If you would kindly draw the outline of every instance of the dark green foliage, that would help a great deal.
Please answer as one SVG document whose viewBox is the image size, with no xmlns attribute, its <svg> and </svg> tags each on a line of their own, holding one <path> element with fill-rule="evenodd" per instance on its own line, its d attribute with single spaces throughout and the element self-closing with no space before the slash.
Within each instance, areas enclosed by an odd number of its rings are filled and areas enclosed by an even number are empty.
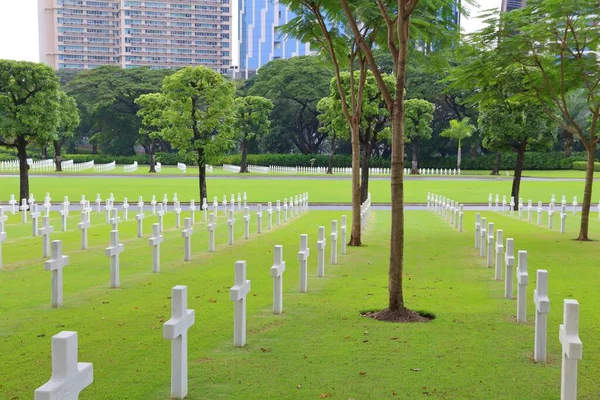
<svg viewBox="0 0 600 400">
<path fill-rule="evenodd" d="M 585 171 L 586 169 L 587 162 L 585 161 L 577 161 L 572 163 L 572 169 L 576 170 L 580 170 Z M 594 171 L 599 172 L 600 172 L 600 162 L 595 162 L 594 165 Z"/>
</svg>

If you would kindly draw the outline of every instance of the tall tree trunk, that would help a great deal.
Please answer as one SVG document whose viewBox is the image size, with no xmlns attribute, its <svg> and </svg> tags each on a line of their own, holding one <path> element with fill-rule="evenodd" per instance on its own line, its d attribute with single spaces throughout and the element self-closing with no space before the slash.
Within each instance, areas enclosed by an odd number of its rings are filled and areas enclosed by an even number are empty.
<svg viewBox="0 0 600 400">
<path fill-rule="evenodd" d="M 461 166 L 461 157 L 462 159 L 461 144 L 459 139 L 459 142 L 457 156 L 457 170 L 460 170 Z"/>
<path fill-rule="evenodd" d="M 361 246 L 361 207 L 360 184 L 360 154 L 359 121 L 356 120 L 356 116 L 354 116 L 351 126 L 352 165 L 352 219 L 351 236 L 348 245 L 351 246 Z"/>
<path fill-rule="evenodd" d="M 572 133 L 568 130 L 567 129 L 563 129 L 564 145 L 564 156 L 569 158 L 572 154 L 574 137 Z"/>
<path fill-rule="evenodd" d="M 333 133 L 331 141 L 331 151 L 328 163 L 327 174 L 333 174 L 333 165 L 335 153 L 336 134 L 334 133 Z"/>
<path fill-rule="evenodd" d="M 154 146 L 151 146 L 150 149 L 149 153 L 150 161 L 150 166 L 149 173 L 156 173 L 156 158 L 155 153 Z"/>
<path fill-rule="evenodd" d="M 499 175 L 500 166 L 501 158 L 501 154 L 498 150 L 498 152 L 496 152 L 495 162 L 491 175 Z"/>
<path fill-rule="evenodd" d="M 367 199 L 369 188 L 369 163 L 370 159 L 371 149 L 370 145 L 368 143 L 364 145 L 363 154 L 362 167 L 361 182 L 361 204 Z"/>
<path fill-rule="evenodd" d="M 241 158 L 240 173 L 249 173 L 247 162 L 247 154 L 248 142 L 246 138 L 244 138 L 241 143 Z"/>
<path fill-rule="evenodd" d="M 476 145 L 472 145 L 471 148 L 471 158 L 472 160 L 476 160 L 477 156 L 477 147 Z"/>
<path fill-rule="evenodd" d="M 412 157 L 411 174 L 415 175 L 419 173 L 418 168 L 418 139 L 413 139 L 412 142 Z"/>
<path fill-rule="evenodd" d="M 206 176 L 206 165 L 204 157 L 203 150 L 201 149 L 197 149 L 198 156 L 199 176 L 199 191 L 200 197 L 199 201 L 202 202 L 204 198 L 208 199 L 207 193 Z"/>
<path fill-rule="evenodd" d="M 581 219 L 580 231 L 578 240 L 583 241 L 588 241 L 589 239 L 588 233 L 589 229 L 589 217 L 591 205 L 594 171 L 595 151 L 597 146 L 592 137 L 592 143 L 588 143 L 586 146 L 587 154 L 587 159 L 586 174 Z"/>
<path fill-rule="evenodd" d="M 54 156 L 55 162 L 55 171 L 58 172 L 62 172 L 62 155 L 61 157 L 62 144 L 58 141 L 54 141 L 53 146 L 54 146 L 55 154 L 55 158 Z"/>
<path fill-rule="evenodd" d="M 515 200 L 514 210 L 518 212 L 519 198 L 520 186 L 523 168 L 525 154 L 527 143 L 525 142 L 520 144 L 517 153 L 517 157 L 514 174 L 511 195 Z"/>
<path fill-rule="evenodd" d="M 48 158 L 47 145 L 43 145 L 41 149 L 41 156 L 44 160 Z"/>
<path fill-rule="evenodd" d="M 92 144 L 92 154 L 96 155 L 97 153 L 98 155 L 98 145 L 96 144 Z"/>
<path fill-rule="evenodd" d="M 29 187 L 28 174 L 29 166 L 27 163 L 27 150 L 26 152 L 27 142 L 23 137 L 19 136 L 16 141 L 18 157 L 19 157 L 20 188 L 20 199 L 29 199 Z"/>
</svg>

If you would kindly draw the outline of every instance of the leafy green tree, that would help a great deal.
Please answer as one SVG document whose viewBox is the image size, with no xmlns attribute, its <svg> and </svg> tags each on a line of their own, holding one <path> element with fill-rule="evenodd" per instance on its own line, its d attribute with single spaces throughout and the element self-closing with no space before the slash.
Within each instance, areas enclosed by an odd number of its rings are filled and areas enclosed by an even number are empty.
<svg viewBox="0 0 600 400">
<path fill-rule="evenodd" d="M 41 147 L 57 139 L 57 129 L 60 123 L 59 114 L 59 81 L 52 68 L 42 64 L 28 62 L 5 60 L 0 60 L 0 145 L 17 149 L 19 161 L 20 181 L 20 199 L 29 198 L 29 189 L 27 155 L 27 146 L 31 143 L 35 143 Z"/>
<path fill-rule="evenodd" d="M 318 118 L 320 125 L 319 131 L 326 133 L 330 137 L 331 148 L 327 171 L 325 172 L 328 174 L 333 174 L 333 164 L 336 148 L 336 141 L 338 136 L 338 132 L 348 131 L 349 129 L 347 122 L 343 116 L 338 112 L 339 110 L 335 107 L 334 100 L 330 97 L 323 97 L 316 106 L 319 113 Z"/>
<path fill-rule="evenodd" d="M 431 124 L 433 120 L 433 114 L 435 110 L 434 104 L 422 99 L 410 99 L 405 102 L 406 111 L 405 118 L 405 125 L 407 142 L 410 142 L 412 146 L 412 161 L 411 174 L 419 174 L 418 167 L 419 145 L 421 141 L 430 139 L 433 131 Z"/>
<path fill-rule="evenodd" d="M 476 127 L 471 124 L 469 118 L 466 117 L 461 120 L 454 119 L 450 121 L 450 127 L 441 132 L 441 136 L 456 140 L 458 141 L 457 164 L 457 169 L 461 169 L 461 161 L 462 155 L 461 146 L 462 140 L 470 137 L 476 131 Z"/>
<path fill-rule="evenodd" d="M 141 118 L 140 137 L 139 142 L 142 143 L 150 157 L 150 166 L 149 173 L 156 173 L 156 150 L 160 147 L 161 143 L 163 130 L 165 126 L 164 113 L 169 103 L 166 98 L 162 93 L 152 93 L 142 95 L 135 100 L 136 103 L 140 108 L 137 114 Z"/>
<path fill-rule="evenodd" d="M 319 132 L 318 113 L 316 107 L 319 100 L 328 94 L 330 80 L 333 73 L 315 56 L 302 56 L 289 59 L 279 59 L 271 61 L 259 69 L 258 73 L 248 80 L 242 89 L 243 95 L 261 96 L 269 99 L 273 102 L 274 107 L 271 117 L 271 133 L 265 137 L 265 142 L 272 145 L 265 150 L 274 150 L 278 152 L 289 152 L 294 145 L 302 154 L 314 154 L 318 153 L 326 137 L 324 133 Z"/>
<path fill-rule="evenodd" d="M 481 63 L 472 69 L 489 80 L 494 80 L 497 73 L 516 63 L 527 77 L 528 90 L 515 95 L 516 98 L 533 97 L 539 102 L 549 116 L 570 131 L 585 147 L 587 154 L 587 165 L 582 210 L 582 216 L 578 240 L 589 241 L 589 220 L 592 197 L 595 152 L 600 141 L 600 67 L 597 57 L 600 52 L 600 31 L 598 27 L 598 0 L 574 0 L 569 2 L 530 0 L 525 8 L 502 14 L 489 20 L 490 24 L 472 39 L 484 49 L 493 49 L 496 56 L 493 63 Z M 575 90 L 582 90 L 582 97 L 586 99 L 589 116 L 585 121 L 578 121 L 567 101 L 567 95 Z"/>
<path fill-rule="evenodd" d="M 269 116 L 273 108 L 273 104 L 269 99 L 258 96 L 245 96 L 243 97 L 237 97 L 234 102 L 234 131 L 237 136 L 241 152 L 241 160 L 240 173 L 248 173 L 247 155 L 248 149 L 248 144 L 251 139 L 259 140 L 269 132 L 270 124 Z"/>
<path fill-rule="evenodd" d="M 206 67 L 198 67 L 186 67 L 169 76 L 164 79 L 162 91 L 166 103 L 164 112 L 162 136 L 176 148 L 184 152 L 194 152 L 199 166 L 199 189 L 200 199 L 208 198 L 206 184 L 206 164 L 213 158 L 224 153 L 234 146 L 234 135 L 232 127 L 235 86 L 226 80 L 222 75 Z"/>
<path fill-rule="evenodd" d="M 92 127 L 91 141 L 101 146 L 109 153 L 119 155 L 129 155 L 134 153 L 134 145 L 148 138 L 140 136 L 141 118 L 137 115 L 139 108 L 135 101 L 141 95 L 160 91 L 164 77 L 174 73 L 170 70 L 153 70 L 146 68 L 123 69 L 116 66 L 103 66 L 90 70 L 86 70 L 79 73 L 64 87 L 68 93 L 76 98 L 82 116 L 87 119 L 91 119 Z M 146 148 L 147 153 L 151 150 Z"/>
<path fill-rule="evenodd" d="M 55 161 L 56 171 L 62 171 L 62 157 L 61 155 L 63 147 L 66 141 L 74 135 L 74 131 L 80 123 L 79 113 L 75 99 L 62 91 L 60 91 L 58 101 L 59 125 L 57 131 L 57 138 L 53 141 L 53 145 L 55 152 Z"/>
</svg>

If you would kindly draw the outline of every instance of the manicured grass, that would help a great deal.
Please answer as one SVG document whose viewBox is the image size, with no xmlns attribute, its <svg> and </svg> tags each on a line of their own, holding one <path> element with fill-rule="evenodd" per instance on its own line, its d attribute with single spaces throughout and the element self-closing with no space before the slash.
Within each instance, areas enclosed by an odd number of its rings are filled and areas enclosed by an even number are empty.
<svg viewBox="0 0 600 400">
<path fill-rule="evenodd" d="M 600 372 L 600 323 L 595 312 L 600 306 L 600 293 L 596 290 L 597 262 L 600 257 L 600 243 L 581 243 L 570 240 L 576 233 L 577 219 L 569 218 L 568 236 L 496 213 L 483 213 L 510 237 L 515 238 L 515 249 L 529 251 L 529 301 L 534 288 L 536 268 L 549 270 L 551 309 L 549 317 L 548 364 L 533 364 L 533 304 L 528 304 L 528 324 L 515 324 L 516 301 L 503 299 L 503 283 L 493 281 L 493 273 L 472 247 L 474 213 L 465 213 L 465 233 L 459 233 L 431 212 L 406 212 L 405 296 L 408 307 L 437 314 L 431 323 L 400 325 L 362 318 L 359 312 L 385 307 L 387 296 L 387 277 L 390 213 L 374 212 L 361 248 L 350 248 L 337 266 L 327 265 L 325 278 L 316 278 L 316 234 L 318 225 L 330 226 L 331 219 L 340 219 L 341 212 L 313 212 L 258 236 L 253 215 L 252 240 L 241 240 L 241 217 L 237 216 L 236 245 L 227 247 L 224 217 L 218 219 L 217 253 L 206 253 L 207 235 L 204 224 L 198 223 L 193 238 L 193 262 L 184 264 L 181 238 L 171 213 L 165 221 L 161 274 L 151 274 L 151 253 L 147 240 L 152 216 L 146 219 L 145 238 L 135 239 L 135 221 L 120 224 L 121 240 L 126 246 L 121 261 L 121 289 L 108 289 L 109 267 L 104 251 L 109 231 L 102 214 L 93 213 L 89 251 L 79 251 L 79 232 L 55 233 L 52 239 L 61 239 L 71 263 L 64 270 L 65 308 L 50 309 L 50 273 L 43 271 L 40 238 L 30 238 L 30 224 L 22 225 L 16 215 L 7 224 L 9 239 L 4 245 L 5 267 L 0 273 L 0 293 L 3 322 L 0 326 L 0 351 L 3 356 L 0 398 L 30 398 L 34 389 L 50 378 L 50 337 L 62 330 L 79 331 L 79 361 L 94 362 L 95 383 L 82 393 L 81 399 L 164 399 L 169 397 L 170 343 L 162 338 L 162 324 L 170 317 L 170 288 L 177 284 L 188 284 L 188 307 L 196 310 L 196 323 L 189 332 L 190 399 L 347 398 L 365 399 L 437 397 L 451 399 L 545 399 L 558 397 L 560 381 L 560 348 L 558 334 L 563 298 L 574 298 L 581 302 L 580 333 L 585 348 L 579 371 L 579 399 L 598 398 L 596 380 Z M 232 307 L 227 290 L 233 285 L 233 263 L 239 259 L 247 260 L 252 289 L 248 301 L 248 345 L 242 349 L 232 347 Z M 269 274 L 274 244 L 283 244 L 287 268 L 284 278 L 284 315 L 276 316 L 271 313 L 272 280 Z M 309 293 L 299 294 L 297 252 L 300 233 L 308 233 L 311 247 Z M 69 222 L 73 229 L 77 217 L 72 216 Z M 593 229 L 598 231 L 600 223 L 592 221 Z"/>
<path fill-rule="evenodd" d="M 175 192 L 181 201 L 187 201 L 192 198 L 199 202 L 198 185 L 197 180 L 192 178 L 138 178 L 130 177 L 100 178 L 66 177 L 31 177 L 31 190 L 40 202 L 48 191 L 55 201 L 62 201 L 62 195 L 68 195 L 71 201 L 78 201 L 82 193 L 87 199 L 94 200 L 99 193 L 104 200 L 112 193 L 119 202 L 126 196 L 131 202 L 141 196 L 148 202 L 153 194 L 160 200 L 166 192 L 170 200 Z M 247 192 L 249 202 L 260 202 L 273 201 L 274 192 L 282 199 L 308 190 L 311 202 L 336 203 L 350 203 L 351 181 L 343 179 L 330 180 L 316 179 L 248 179 L 214 178 L 210 177 L 207 184 L 210 203 L 215 195 L 221 202 L 223 194 L 228 195 Z M 510 196 L 512 182 L 508 180 L 439 180 L 419 179 L 405 181 L 405 200 L 410 203 L 425 203 L 428 192 L 439 193 L 465 203 L 486 203 L 490 193 Z M 582 181 L 523 181 L 521 185 L 521 196 L 525 200 L 542 201 L 546 204 L 554 193 L 559 200 L 564 193 L 570 202 L 575 195 L 582 202 L 584 185 Z M 390 183 L 386 180 L 372 180 L 368 186 L 375 203 L 390 203 Z M 11 194 L 18 196 L 18 179 L 14 177 L 0 178 L 0 201 L 7 202 Z M 595 182 L 594 203 L 598 200 L 600 182 Z"/>
</svg>

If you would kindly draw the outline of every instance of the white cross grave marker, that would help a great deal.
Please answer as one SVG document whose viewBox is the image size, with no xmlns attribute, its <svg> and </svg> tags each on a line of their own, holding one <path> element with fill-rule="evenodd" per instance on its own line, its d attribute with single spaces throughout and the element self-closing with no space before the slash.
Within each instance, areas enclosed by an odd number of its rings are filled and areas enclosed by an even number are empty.
<svg viewBox="0 0 600 400">
<path fill-rule="evenodd" d="M 318 228 L 318 239 L 317 243 L 318 255 L 318 277 L 325 277 L 325 250 L 326 244 L 325 233 L 325 229 L 323 225 Z"/>
<path fill-rule="evenodd" d="M 284 223 L 287 222 L 288 218 L 288 209 L 287 198 L 284 198 L 283 208 L 284 212 Z M 599 210 L 600 208 L 600 203 L 599 205 Z M 600 211 L 599 212 L 600 214 Z"/>
<path fill-rule="evenodd" d="M 176 220 L 175 228 L 178 229 L 180 228 L 181 217 L 181 213 L 182 209 L 181 210 L 180 202 L 177 200 L 173 202 L 173 210 L 176 216 L 175 222 Z"/>
<path fill-rule="evenodd" d="M 157 206 L 156 196 L 154 195 L 152 195 L 151 201 L 150 203 L 152 207 L 152 215 L 155 216 L 156 214 L 156 204 Z"/>
<path fill-rule="evenodd" d="M 560 233 L 563 234 L 566 232 L 566 220 L 567 214 L 565 213 L 561 213 L 560 218 L 561 216 Z"/>
<path fill-rule="evenodd" d="M 480 257 L 485 257 L 486 253 L 486 248 L 487 248 L 486 244 L 487 236 L 486 225 L 487 221 L 485 217 L 481 217 L 480 240 L 480 248 L 479 246 L 480 252 Z"/>
<path fill-rule="evenodd" d="M 122 208 L 123 208 L 124 216 L 124 221 L 127 222 L 128 220 L 128 211 L 129 205 L 127 197 L 125 197 L 123 201 Z"/>
<path fill-rule="evenodd" d="M 222 203 L 224 216 L 227 216 L 227 196 L 225 195 L 223 195 L 223 199 Z"/>
<path fill-rule="evenodd" d="M 546 362 L 547 326 L 547 317 L 549 312 L 550 304 L 548 296 L 548 272 L 545 270 L 537 270 L 537 281 L 536 288 L 534 291 L 534 302 L 536 307 L 535 322 L 535 333 L 534 356 L 534 360 L 537 362 Z"/>
<path fill-rule="evenodd" d="M 51 271 L 52 277 L 52 307 L 57 308 L 63 306 L 63 269 L 69 262 L 69 256 L 62 256 L 62 241 L 58 240 L 52 241 L 52 258 L 44 263 L 44 270 Z"/>
<path fill-rule="evenodd" d="M 31 207 L 31 215 L 33 231 L 33 237 L 37 237 L 39 233 L 39 218 L 42 214 L 38 211 L 38 207 L 37 204 L 33 203 Z"/>
<path fill-rule="evenodd" d="M 189 207 L 191 223 L 193 225 L 195 225 L 195 213 L 197 209 L 195 203 L 194 199 L 191 199 L 190 202 Z"/>
<path fill-rule="evenodd" d="M 50 253 L 50 236 L 54 231 L 54 227 L 49 225 L 49 217 L 44 215 L 42 227 L 39 231 L 39 233 L 42 237 L 42 250 L 44 258 L 48 257 Z"/>
<path fill-rule="evenodd" d="M 152 226 L 152 236 L 149 240 L 149 245 L 152 246 L 152 269 L 153 273 L 160 273 L 160 244 L 164 241 L 164 237 L 160 233 L 160 227 L 158 223 L 154 223 Z"/>
<path fill-rule="evenodd" d="M 301 293 L 306 293 L 308 284 L 308 270 L 307 266 L 308 260 L 310 254 L 310 250 L 308 247 L 308 234 L 301 234 L 300 239 L 300 250 L 298 253 L 298 258 L 300 266 L 300 274 L 299 289 Z"/>
<path fill-rule="evenodd" d="M 136 214 L 135 218 L 137 222 L 137 237 L 140 238 L 143 236 L 143 221 L 145 217 L 145 215 L 143 209 L 143 205 L 138 204 L 138 214 Z"/>
<path fill-rule="evenodd" d="M 262 228 L 262 205 L 260 204 L 258 204 L 258 210 L 256 214 L 257 216 L 257 233 L 260 234 L 261 234 Z"/>
<path fill-rule="evenodd" d="M 502 281 L 502 269 L 504 253 L 503 236 L 503 230 L 498 229 L 496 233 L 496 249 L 495 272 L 495 281 Z"/>
<path fill-rule="evenodd" d="M 90 363 L 84 363 L 78 362 L 78 355 L 77 332 L 67 331 L 63 331 L 52 337 L 52 376 L 49 381 L 35 390 L 34 396 L 34 400 L 75 400 L 79 398 L 79 393 L 93 382 L 93 365 Z"/>
<path fill-rule="evenodd" d="M 332 224 L 332 231 L 330 235 L 331 243 L 331 262 L 332 266 L 337 264 L 338 254 L 338 249 L 337 245 L 338 233 L 337 225 L 338 221 L 333 219 Z"/>
<path fill-rule="evenodd" d="M 517 323 L 525 323 L 526 321 L 527 286 L 528 282 L 527 261 L 527 251 L 518 251 L 518 262 L 517 281 L 518 285 L 517 300 Z"/>
<path fill-rule="evenodd" d="M 67 224 L 69 213 L 68 206 L 65 207 L 59 211 L 59 213 L 61 217 L 61 230 L 62 232 L 66 232 L 67 230 Z"/>
<path fill-rule="evenodd" d="M 578 360 L 582 359 L 582 343 L 579 337 L 579 305 L 578 301 L 570 299 L 564 299 L 563 323 L 559 327 L 559 337 L 562 347 L 561 391 L 561 400 L 577 400 L 577 374 Z"/>
<path fill-rule="evenodd" d="M 95 202 L 97 209 L 97 213 L 100 213 L 101 211 L 101 202 L 102 204 L 101 195 L 99 194 L 97 194 L 95 201 Z"/>
<path fill-rule="evenodd" d="M 475 228 L 475 249 L 479 249 L 480 242 L 481 228 L 481 218 L 480 213 L 476 213 Z"/>
<path fill-rule="evenodd" d="M 514 239 L 508 237 L 506 240 L 505 265 L 505 298 L 510 299 L 512 298 L 513 270 L 514 262 L 515 261 L 514 254 Z"/>
<path fill-rule="evenodd" d="M 163 200 L 162 202 L 163 210 L 166 214 L 168 211 L 168 198 L 167 194 L 163 194 Z M 162 227 L 161 230 L 162 232 Z"/>
<path fill-rule="evenodd" d="M 246 261 L 237 261 L 235 264 L 235 284 L 230 290 L 230 300 L 234 302 L 234 346 L 239 347 L 243 347 L 246 342 L 246 298 L 251 288 L 251 281 L 246 279 Z"/>
<path fill-rule="evenodd" d="M 213 213 L 216 215 L 214 216 L 218 216 L 218 209 L 219 203 L 216 196 L 214 196 L 213 205 Z"/>
<path fill-rule="evenodd" d="M 184 239 L 184 261 L 190 261 L 191 259 L 191 235 L 193 234 L 193 230 L 191 226 L 191 219 L 189 218 L 185 218 L 184 221 L 184 228 L 186 228 L 182 231 L 181 235 Z"/>
<path fill-rule="evenodd" d="M 245 206 L 244 208 L 244 212 L 245 214 L 243 218 L 244 222 L 244 239 L 249 239 L 249 224 L 250 218 L 249 207 Z"/>
<path fill-rule="evenodd" d="M 341 227 L 340 232 L 341 230 L 341 255 L 345 255 L 347 251 L 346 245 L 347 246 L 346 240 L 347 230 L 346 216 L 344 215 L 343 214 L 341 221 Z"/>
<path fill-rule="evenodd" d="M 118 215 L 118 210 L 117 208 L 113 208 L 111 209 L 112 213 L 112 219 L 111 217 L 110 222 L 112 225 L 112 230 L 118 230 L 118 225 L 120 221 L 120 219 Z"/>
<path fill-rule="evenodd" d="M 277 200 L 276 203 L 276 209 L 275 207 L 276 213 L 276 226 L 280 226 L 281 220 L 281 205 L 280 200 Z"/>
<path fill-rule="evenodd" d="M 205 198 L 203 198 L 201 208 L 203 212 L 203 221 L 206 222 L 207 220 L 207 216 L 208 208 L 207 199 Z"/>
<path fill-rule="evenodd" d="M 537 215 L 537 224 L 539 227 L 542 223 L 543 204 L 542 201 L 540 201 L 538 202 Z"/>
<path fill-rule="evenodd" d="M 210 213 L 209 218 L 210 221 L 208 225 L 207 224 L 207 229 L 209 233 L 209 252 L 214 252 L 215 250 L 215 229 L 216 231 L 215 215 L 214 213 Z"/>
<path fill-rule="evenodd" d="M 487 266 L 488 268 L 492 268 L 493 264 L 494 248 L 494 223 L 490 222 L 489 224 L 488 222 L 488 226 L 487 233 L 488 231 L 487 242 L 487 247 L 488 245 L 487 254 Z"/>
<path fill-rule="evenodd" d="M 4 232 L 5 223 L 8 219 L 8 217 L 4 214 L 4 210 L 3 207 L 0 206 L 0 232 Z"/>
<path fill-rule="evenodd" d="M 12 193 L 10 196 L 10 199 L 8 203 L 11 207 L 11 211 L 12 215 L 15 215 L 17 206 L 17 202 L 14 195 Z"/>
<path fill-rule="evenodd" d="M 120 266 L 119 255 L 124 249 L 124 245 L 119 242 L 119 230 L 112 230 L 110 233 L 110 246 L 105 249 L 106 255 L 110 257 L 110 288 L 118 288 L 120 285 Z"/>
<path fill-rule="evenodd" d="M 286 268 L 286 264 L 283 260 L 283 246 L 277 244 L 274 248 L 274 261 L 273 265 L 270 270 L 270 274 L 273 279 L 273 314 L 281 314 L 283 310 L 283 274 Z"/>
<path fill-rule="evenodd" d="M 234 211 L 230 209 L 229 212 L 229 217 L 227 221 L 228 229 L 228 245 L 233 245 L 234 243 L 234 223 L 235 225 Z"/>
<path fill-rule="evenodd" d="M 158 222 L 160 227 L 160 231 L 163 232 L 164 230 L 164 226 L 163 221 L 164 215 L 165 213 L 164 206 L 161 202 L 159 210 L 157 212 Z"/>
<path fill-rule="evenodd" d="M 82 222 L 78 223 L 78 227 L 81 231 L 81 248 L 82 250 L 86 250 L 88 246 L 88 229 L 91 225 L 89 219 L 89 214 L 84 211 L 82 211 L 81 216 L 81 221 Z"/>
<path fill-rule="evenodd" d="M 268 218 L 267 219 L 267 228 L 268 230 L 272 229 L 272 217 L 273 213 L 272 202 L 268 202 L 267 211 Z"/>
<path fill-rule="evenodd" d="M 182 285 L 178 285 L 172 288 L 171 297 L 171 317 L 163 326 L 163 339 L 171 340 L 171 398 L 182 399 L 186 397 L 188 393 L 188 348 L 187 331 L 195 322 L 195 310 L 187 308 L 187 286 Z"/>
</svg>

